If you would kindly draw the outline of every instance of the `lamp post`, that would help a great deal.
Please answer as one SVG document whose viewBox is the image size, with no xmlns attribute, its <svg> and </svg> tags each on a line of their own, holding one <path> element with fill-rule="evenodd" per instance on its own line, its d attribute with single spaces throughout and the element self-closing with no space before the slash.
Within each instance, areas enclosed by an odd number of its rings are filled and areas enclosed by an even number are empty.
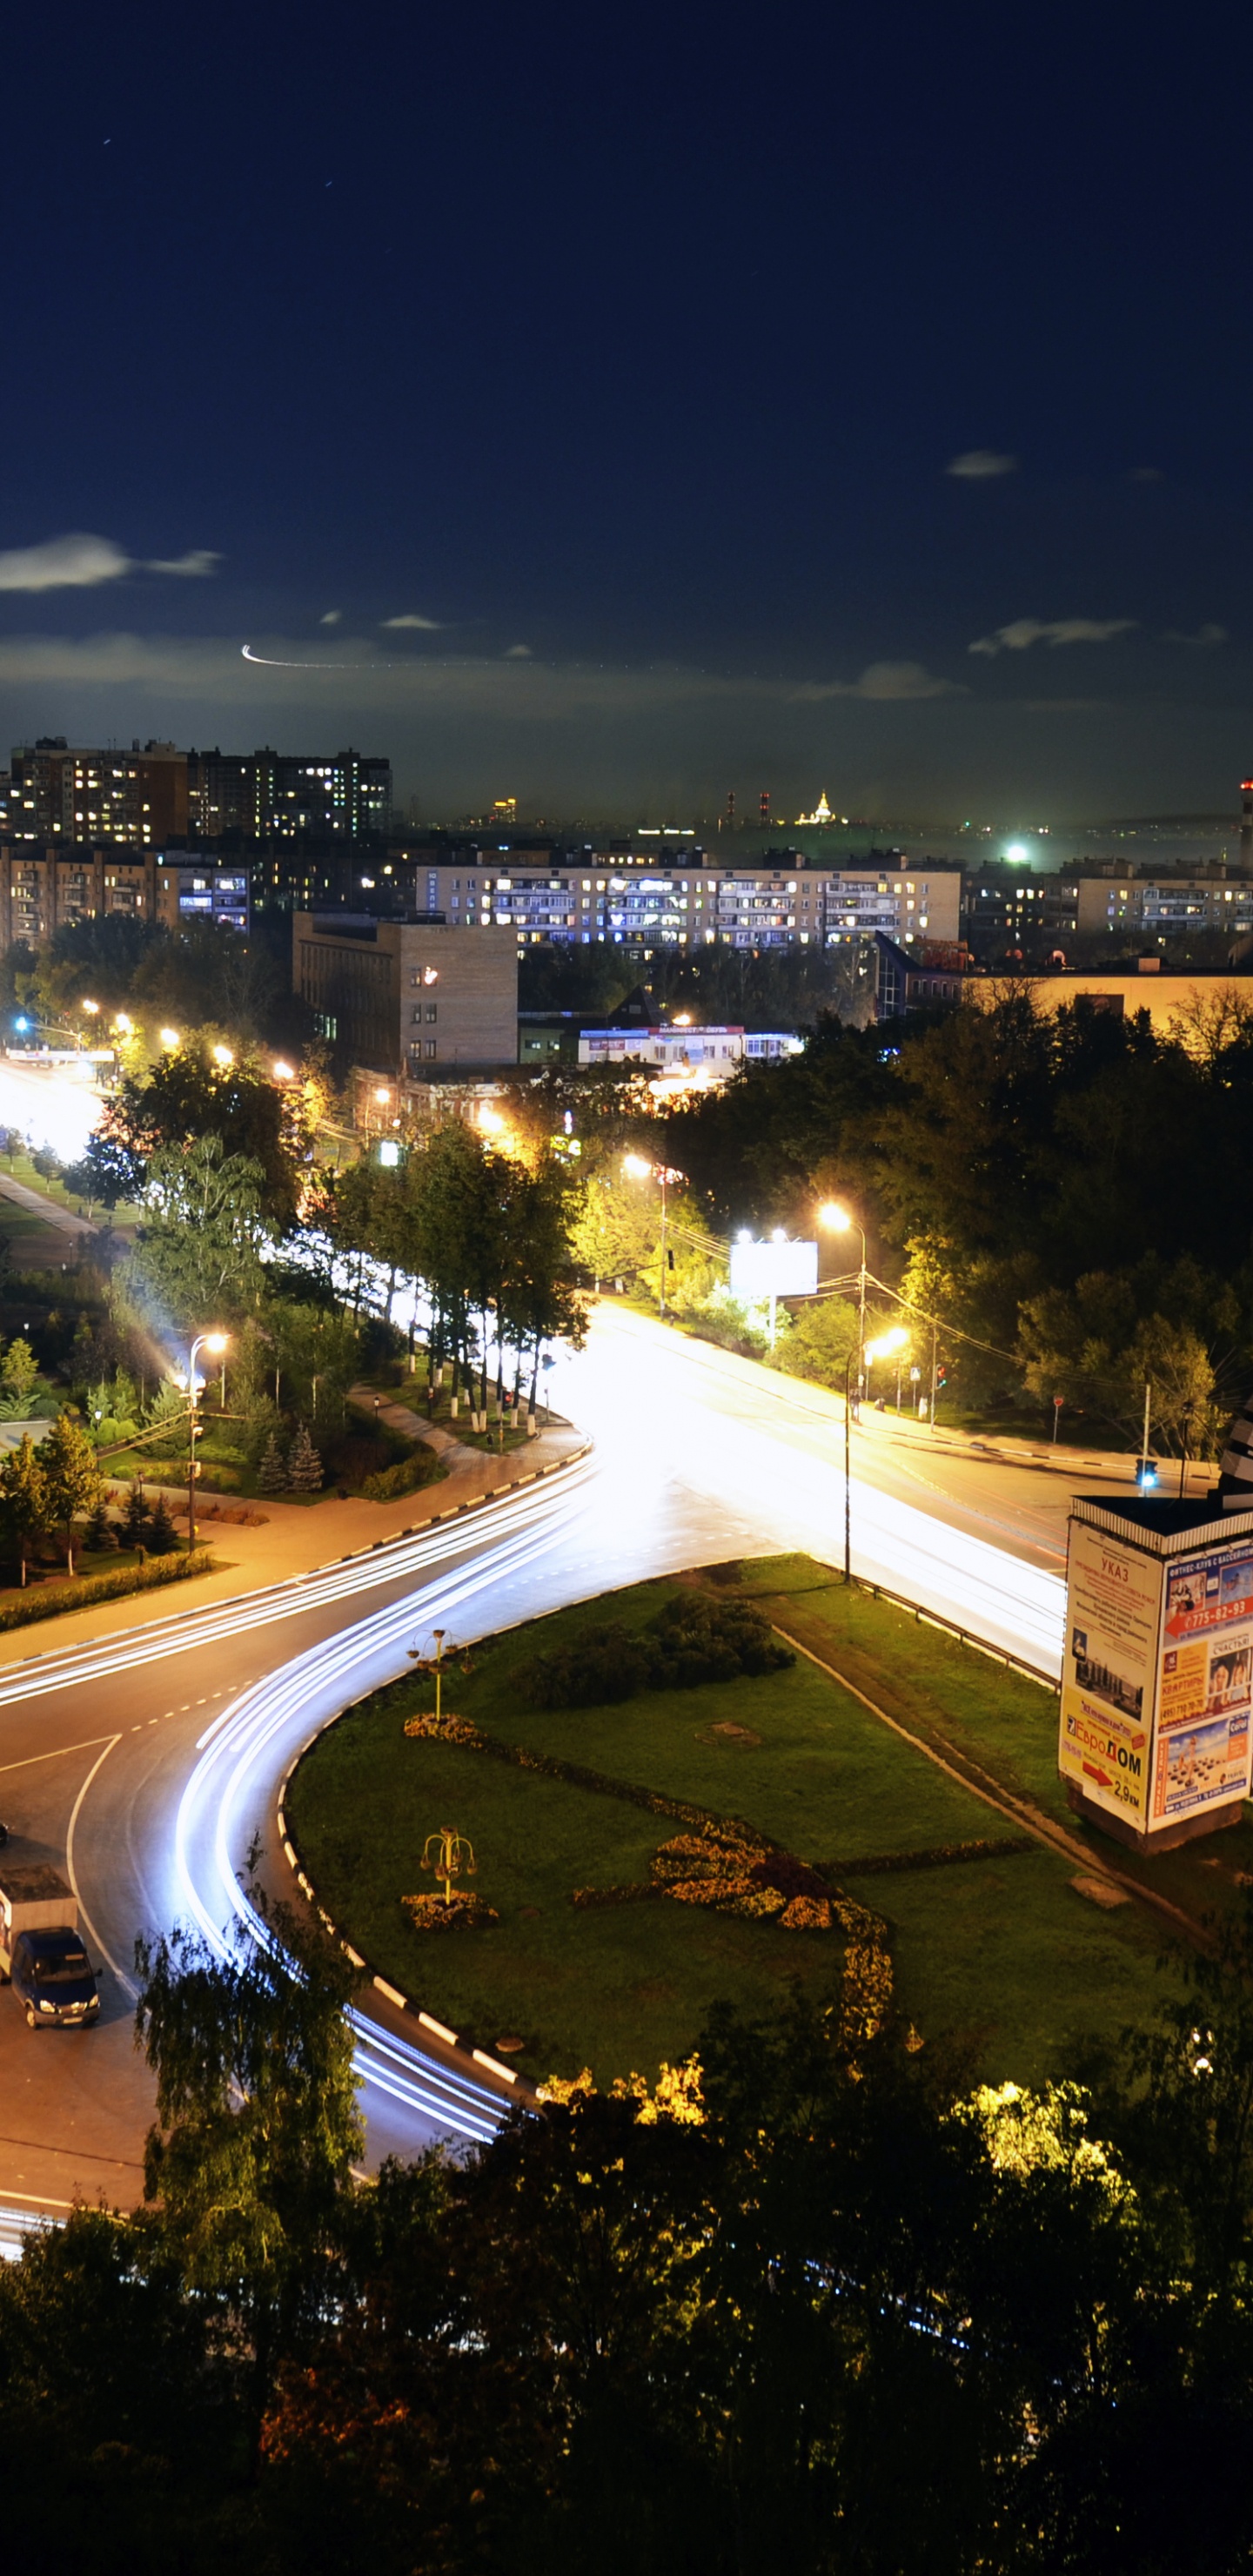
<svg viewBox="0 0 1253 2576">
<path fill-rule="evenodd" d="M 897 1326 L 891 1328 L 873 1343 L 867 1345 L 864 1353 L 866 1392 L 869 1396 L 870 1370 L 875 1360 L 892 1357 L 904 1351 L 908 1344 L 909 1336 L 905 1328 Z"/>
<path fill-rule="evenodd" d="M 858 1365 L 860 1382 L 864 1367 L 867 1272 L 867 1243 L 864 1227 L 841 1203 L 824 1202 L 817 1211 L 819 1225 L 828 1231 L 838 1233 L 854 1230 L 859 1234 L 861 1252 L 858 1295 Z"/>
<path fill-rule="evenodd" d="M 627 1176 L 636 1179 L 655 1177 L 660 1185 L 661 1227 L 659 1302 L 659 1315 L 664 1317 L 666 1310 L 667 1240 L 667 1192 L 669 1181 L 683 1177 L 671 1172 L 664 1163 L 656 1165 L 630 1152 L 623 1157 L 622 1169 Z"/>
<path fill-rule="evenodd" d="M 846 1361 L 844 1389 L 845 1395 L 845 1486 L 844 1509 L 844 1574 L 846 1587 L 851 1587 L 851 1438 L 850 1434 L 851 1402 L 850 1380 L 854 1353 L 850 1352 Z"/>
<path fill-rule="evenodd" d="M 195 1490 L 196 1468 L 195 1445 L 198 1428 L 196 1370 L 197 1354 L 204 1347 L 216 1353 L 225 1351 L 228 1336 L 214 1329 L 197 1335 L 191 1344 L 189 1366 L 189 1391 L 188 1540 L 189 1555 L 195 1545 Z"/>
</svg>

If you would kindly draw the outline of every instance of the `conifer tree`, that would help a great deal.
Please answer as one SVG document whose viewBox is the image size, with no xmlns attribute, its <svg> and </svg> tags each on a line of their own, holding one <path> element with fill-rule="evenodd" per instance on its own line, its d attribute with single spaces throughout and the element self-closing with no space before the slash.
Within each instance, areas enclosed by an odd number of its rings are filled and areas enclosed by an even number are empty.
<svg viewBox="0 0 1253 2576">
<path fill-rule="evenodd" d="M 263 1494 L 273 1495 L 286 1491 L 288 1483 L 288 1470 L 278 1446 L 275 1434 L 271 1431 L 259 1465 L 257 1479 L 258 1491 Z"/>
<path fill-rule="evenodd" d="M 323 1482 L 323 1466 L 320 1454 L 313 1444 L 307 1425 L 301 1422 L 288 1455 L 287 1478 L 289 1490 L 298 1493 L 311 1493 L 319 1490 Z"/>
<path fill-rule="evenodd" d="M 148 1550 L 155 1555 L 167 1555 L 178 1549 L 179 1541 L 164 1492 L 158 1491 L 157 1501 L 152 1516 L 147 1539 Z"/>
<path fill-rule="evenodd" d="M 132 1484 L 127 1500 L 123 1517 L 123 1525 L 128 1545 L 134 1547 L 145 1542 L 151 1513 L 140 1476 Z"/>
<path fill-rule="evenodd" d="M 98 1499 L 87 1521 L 84 1532 L 84 1543 L 87 1548 L 98 1553 L 116 1549 L 119 1543 L 117 1528 L 110 1517 L 106 1498 L 103 1492 Z"/>
</svg>

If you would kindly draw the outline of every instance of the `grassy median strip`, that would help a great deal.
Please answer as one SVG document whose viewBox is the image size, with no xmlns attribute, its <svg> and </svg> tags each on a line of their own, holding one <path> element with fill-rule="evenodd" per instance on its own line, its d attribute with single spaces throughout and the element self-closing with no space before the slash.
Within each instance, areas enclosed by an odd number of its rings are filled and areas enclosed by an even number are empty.
<svg viewBox="0 0 1253 2576">
<path fill-rule="evenodd" d="M 973 2075 L 1034 2081 L 1110 2051 L 1126 2024 L 1147 2022 L 1161 1997 L 1161 1929 L 1130 1902 L 1107 1914 L 1073 1891 L 1071 1865 L 1043 1847 L 969 1857 L 969 1845 L 1005 1837 L 988 1807 L 893 1734 L 813 1665 L 586 1709 L 539 1710 L 523 1705 L 516 1678 L 525 1664 L 610 1619 L 641 1628 L 680 1586 L 652 1582 L 476 1645 L 470 1675 L 448 1666 L 444 1705 L 511 1743 L 745 1821 L 802 1860 L 880 1864 L 861 1892 L 889 1922 L 899 2003 L 928 2041 L 958 2049 Z M 599 2080 L 684 2053 L 718 1997 L 766 2015 L 778 2009 L 793 1979 L 823 1998 L 839 1993 L 843 1949 L 837 1934 L 793 1933 L 668 1902 L 575 1909 L 574 1888 L 639 1884 L 671 1826 L 616 1797 L 514 1767 L 455 1744 L 406 1738 L 404 1718 L 432 1704 L 431 1680 L 406 1676 L 329 1729 L 297 1769 L 287 1804 L 305 1864 L 331 1914 L 380 1972 L 450 2025 L 488 2044 L 512 2034 L 527 2042 L 516 2062 L 537 2078 L 590 2063 Z M 841 1647 L 857 1646 L 857 1686 L 900 1708 L 917 1732 L 947 1727 L 979 1765 L 1043 1794 L 1056 1724 L 1056 1701 L 1046 1691 L 959 1649 L 890 1605 L 853 1595 Z M 426 1836 L 446 1824 L 472 1840 L 478 1862 L 474 1890 L 498 1910 L 497 1925 L 438 1940 L 410 1928 L 400 1901 L 433 1885 L 418 1869 Z M 795 1634 L 802 1616 L 834 1647 L 831 1577 L 804 1559 L 746 1566 L 743 1589 L 766 1609 L 777 1600 Z M 882 1860 L 926 1856 L 932 1865 L 883 1871 Z"/>
</svg>

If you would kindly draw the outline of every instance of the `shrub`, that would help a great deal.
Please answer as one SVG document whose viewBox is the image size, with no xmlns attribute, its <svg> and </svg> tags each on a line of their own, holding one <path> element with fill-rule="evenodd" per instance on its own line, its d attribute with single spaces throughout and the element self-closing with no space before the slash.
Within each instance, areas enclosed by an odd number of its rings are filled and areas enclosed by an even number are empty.
<svg viewBox="0 0 1253 2576">
<path fill-rule="evenodd" d="M 440 1479 L 445 1472 L 436 1453 L 424 1443 L 419 1443 L 411 1454 L 390 1467 L 366 1476 L 362 1485 L 362 1493 L 366 1499 L 382 1502 L 415 1492 Z"/>
<path fill-rule="evenodd" d="M 618 1703 L 646 1689 L 684 1688 L 783 1669 L 794 1663 L 794 1653 L 774 1636 L 765 1618 L 750 1603 L 687 1591 L 665 1605 L 641 1632 L 633 1632 L 617 1621 L 587 1631 L 569 1645 L 535 1657 L 517 1676 L 522 1697 L 531 1706 L 553 1708 Z"/>
<path fill-rule="evenodd" d="M 705 1681 L 731 1679 L 740 1674 L 760 1675 L 792 1666 L 795 1654 L 774 1636 L 766 1619 L 752 1604 L 733 1598 L 719 1598 L 698 1590 L 678 1594 L 657 1613 L 648 1626 L 655 1640 L 653 1688 L 693 1686 Z"/>
<path fill-rule="evenodd" d="M 648 1641 L 616 1621 L 587 1633 L 572 1644 L 535 1657 L 517 1676 L 522 1697 L 531 1705 L 544 1708 L 569 1708 L 621 1702 L 652 1686 L 653 1660 Z"/>
</svg>

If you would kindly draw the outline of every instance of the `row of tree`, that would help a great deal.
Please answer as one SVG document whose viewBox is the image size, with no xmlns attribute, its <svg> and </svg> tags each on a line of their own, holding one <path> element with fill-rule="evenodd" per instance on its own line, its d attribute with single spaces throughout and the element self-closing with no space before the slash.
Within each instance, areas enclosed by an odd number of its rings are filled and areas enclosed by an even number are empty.
<svg viewBox="0 0 1253 2576">
<path fill-rule="evenodd" d="M 1128 1443 L 1139 1434 L 1146 1379 L 1153 1387 L 1153 1433 L 1167 1447 L 1203 1445 L 1248 1391 L 1253 1360 L 1253 1237 L 1234 1177 L 1253 1153 L 1253 1005 L 1237 986 L 1224 988 L 1162 1032 L 1144 1011 L 1119 1018 L 1078 1003 L 1046 1015 L 1025 983 L 998 987 L 977 1006 L 864 1031 L 822 1018 L 803 1056 L 748 1073 L 670 1121 L 668 1152 L 716 1220 L 811 1231 L 821 1199 L 842 1196 L 867 1223 L 872 1268 L 970 1338 L 945 1353 L 971 1400 L 989 1401 L 1025 1388 L 1044 1402 L 1059 1394 Z"/>
<path fill-rule="evenodd" d="M 0 2445 L 9 2549 L 33 2569 L 217 2571 L 230 2553 L 272 2572 L 368 2567 L 378 2576 L 605 2569 L 607 2576 L 740 2576 L 784 2552 L 800 2576 L 1235 2576 L 1253 2556 L 1253 2499 L 1245 2454 L 1253 2429 L 1253 1931 L 1247 1918 L 1191 1967 L 1191 1986 L 1095 2096 L 1072 2084 L 979 2086 L 904 2029 L 854 2041 L 838 2014 L 797 2003 L 761 2028 L 717 2011 L 693 2067 L 603 2093 L 568 2083 L 478 2151 L 389 2165 L 362 2182 L 344 1954 L 255 1892 L 270 1938 L 221 1962 L 183 1936 L 140 1947 L 137 2034 L 157 2087 L 139 2214 L 82 2208 L 0 2271 Z"/>
</svg>

